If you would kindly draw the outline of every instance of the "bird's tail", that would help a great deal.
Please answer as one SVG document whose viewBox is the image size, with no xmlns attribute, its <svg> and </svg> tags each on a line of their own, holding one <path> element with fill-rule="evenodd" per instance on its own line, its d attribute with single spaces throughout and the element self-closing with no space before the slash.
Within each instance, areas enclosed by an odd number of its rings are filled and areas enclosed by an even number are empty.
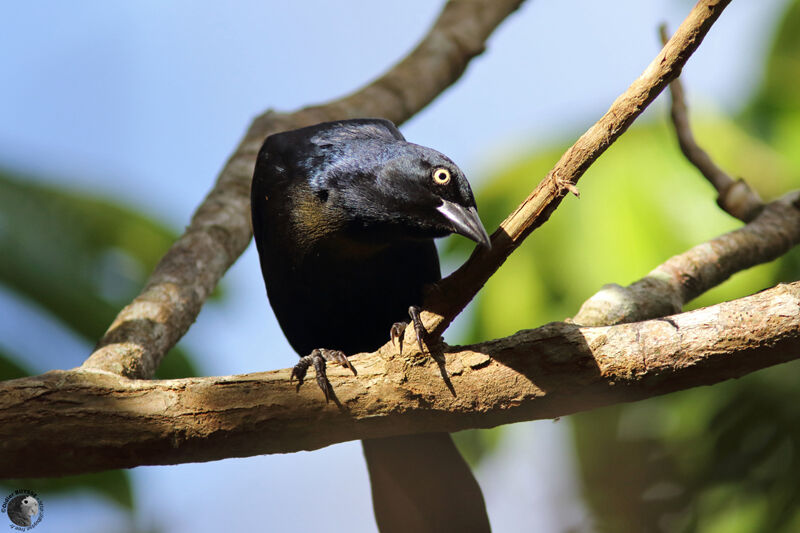
<svg viewBox="0 0 800 533">
<path fill-rule="evenodd" d="M 469 467 L 458 451 L 449 433 L 428 433 L 422 434 L 364 440 L 362 443 L 370 477 L 375 515 L 381 533 L 408 532 L 422 533 L 435 532 L 489 533 L 490 527 L 482 493 Z"/>
</svg>

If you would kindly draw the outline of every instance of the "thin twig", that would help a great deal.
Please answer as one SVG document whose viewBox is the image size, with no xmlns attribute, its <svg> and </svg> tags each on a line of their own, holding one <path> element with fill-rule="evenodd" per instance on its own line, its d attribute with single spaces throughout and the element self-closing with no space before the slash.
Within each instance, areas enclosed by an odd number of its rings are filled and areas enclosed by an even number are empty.
<svg viewBox="0 0 800 533">
<path fill-rule="evenodd" d="M 701 173 L 712 185 L 718 193 L 717 202 L 722 209 L 734 217 L 746 222 L 752 220 L 760 211 L 763 207 L 763 202 L 755 191 L 742 179 L 734 180 L 713 161 L 706 151 L 701 148 L 696 142 L 692 132 L 688 115 L 688 109 L 683 88 L 679 77 L 670 83 L 671 103 L 671 116 L 681 150 L 685 156 Z M 662 42 L 666 43 L 668 39 L 666 25 L 662 24 L 659 29 Z"/>
</svg>

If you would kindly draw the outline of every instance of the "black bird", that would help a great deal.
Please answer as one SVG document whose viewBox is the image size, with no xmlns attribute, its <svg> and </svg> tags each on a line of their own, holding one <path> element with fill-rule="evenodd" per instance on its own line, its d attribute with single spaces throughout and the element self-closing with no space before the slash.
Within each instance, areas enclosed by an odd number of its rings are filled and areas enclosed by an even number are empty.
<svg viewBox="0 0 800 533">
<path fill-rule="evenodd" d="M 310 364 L 315 367 L 317 381 L 327 400 L 333 392 L 325 374 L 325 360 L 337 362 L 354 370 L 345 355 L 376 350 L 398 332 L 398 323 L 409 311 L 415 320 L 414 306 L 422 303 L 423 287 L 440 279 L 439 261 L 433 239 L 455 232 L 488 247 L 490 241 L 477 214 L 474 197 L 463 173 L 449 158 L 434 150 L 408 142 L 390 121 L 379 119 L 355 119 L 324 123 L 268 136 L 258 155 L 251 189 L 252 225 L 268 296 L 282 330 L 301 358 L 292 374 L 301 384 Z M 371 481 L 376 520 L 382 532 L 490 531 L 484 501 L 476 480 L 446 432 L 362 441 Z"/>
</svg>

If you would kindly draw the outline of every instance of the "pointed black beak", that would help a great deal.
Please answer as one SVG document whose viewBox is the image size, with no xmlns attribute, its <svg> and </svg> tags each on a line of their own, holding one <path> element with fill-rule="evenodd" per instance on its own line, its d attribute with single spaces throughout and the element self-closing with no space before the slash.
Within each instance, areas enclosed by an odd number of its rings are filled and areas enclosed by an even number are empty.
<svg viewBox="0 0 800 533">
<path fill-rule="evenodd" d="M 466 208 L 458 204 L 445 200 L 443 200 L 441 205 L 436 209 L 450 221 L 453 226 L 454 231 L 473 240 L 479 244 L 487 248 L 491 248 L 490 239 L 480 220 L 479 216 L 475 207 Z"/>
</svg>

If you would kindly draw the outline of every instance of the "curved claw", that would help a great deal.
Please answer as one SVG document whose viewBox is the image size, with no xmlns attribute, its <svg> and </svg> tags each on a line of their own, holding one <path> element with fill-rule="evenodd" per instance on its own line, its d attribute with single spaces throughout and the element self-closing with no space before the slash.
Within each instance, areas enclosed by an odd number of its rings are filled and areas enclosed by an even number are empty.
<svg viewBox="0 0 800 533">
<path fill-rule="evenodd" d="M 420 308 L 416 306 L 411 306 L 408 311 L 413 323 L 415 332 L 417 339 L 418 345 L 420 349 L 421 353 L 425 353 L 425 349 L 423 345 L 423 338 L 427 332 L 426 331 L 422 323 L 420 316 Z"/>
<path fill-rule="evenodd" d="M 390 335 L 392 343 L 398 346 L 399 354 L 402 355 L 403 345 L 403 337 L 404 331 L 408 324 L 407 322 L 398 322 L 393 324 L 390 330 Z"/>
<path fill-rule="evenodd" d="M 294 366 L 290 375 L 290 382 L 292 382 L 295 377 L 298 379 L 298 387 L 303 384 L 305 376 L 307 372 L 308 367 L 312 364 L 313 360 L 313 351 L 312 354 L 308 356 L 302 357 L 295 366 Z"/>
<path fill-rule="evenodd" d="M 351 370 L 355 376 L 357 372 L 345 354 L 338 350 L 321 349 L 315 349 L 308 355 L 300 358 L 298 362 L 293 368 L 290 377 L 290 382 L 296 377 L 298 380 L 298 389 L 303 383 L 309 366 L 313 365 L 316 373 L 316 382 L 325 395 L 326 403 L 333 397 L 333 389 L 327 377 L 326 366 L 326 362 L 330 361 L 341 365 Z"/>
<path fill-rule="evenodd" d="M 356 376 L 358 375 L 356 370 L 344 352 L 338 350 L 318 349 L 322 356 L 325 360 L 330 362 L 334 362 L 348 369 Z"/>
<path fill-rule="evenodd" d="M 422 340 L 426 334 L 425 330 L 420 317 L 420 308 L 416 306 L 410 306 L 408 312 L 412 321 L 419 348 L 421 353 L 425 353 L 426 351 Z M 398 346 L 399 354 L 402 355 L 404 332 L 409 323 L 407 322 L 397 322 L 391 326 L 390 333 L 391 341 Z"/>
<path fill-rule="evenodd" d="M 332 392 L 332 387 L 327 377 L 326 368 L 326 361 L 321 354 L 321 350 L 317 349 L 312 351 L 313 363 L 316 373 L 316 381 L 318 385 L 323 392 L 325 396 L 326 403 L 328 403 Z"/>
</svg>

